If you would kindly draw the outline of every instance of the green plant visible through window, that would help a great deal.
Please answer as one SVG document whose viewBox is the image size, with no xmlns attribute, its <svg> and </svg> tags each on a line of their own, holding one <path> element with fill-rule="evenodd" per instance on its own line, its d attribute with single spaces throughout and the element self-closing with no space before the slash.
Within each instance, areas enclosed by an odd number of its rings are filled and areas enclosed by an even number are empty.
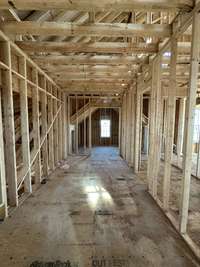
<svg viewBox="0 0 200 267">
<path fill-rule="evenodd" d="M 101 128 L 101 138 L 110 138 L 111 132 L 111 121 L 108 119 L 102 119 L 101 122 L 101 126 L 100 124 Z"/>
</svg>

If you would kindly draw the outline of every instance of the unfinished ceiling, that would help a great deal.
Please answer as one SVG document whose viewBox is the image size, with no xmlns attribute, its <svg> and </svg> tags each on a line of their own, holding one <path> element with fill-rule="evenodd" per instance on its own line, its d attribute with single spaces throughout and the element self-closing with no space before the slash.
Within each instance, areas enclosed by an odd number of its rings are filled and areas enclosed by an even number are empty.
<svg viewBox="0 0 200 267">
<path fill-rule="evenodd" d="M 19 1 L 0 1 L 0 9 L 1 29 L 41 67 L 61 88 L 71 93 L 104 94 L 120 95 L 139 79 L 144 76 L 148 79 L 150 70 L 146 67 L 151 59 L 175 30 L 171 23 L 176 20 L 178 13 L 182 19 L 193 7 L 193 1 L 188 0 L 170 1 L 137 1 L 130 1 L 126 0 L 116 1 L 50 1 L 45 0 L 35 1 Z M 178 66 L 181 70 L 177 74 L 178 87 L 187 84 L 188 78 L 187 72 L 189 61 L 191 34 L 189 30 L 179 38 L 178 49 L 179 53 L 178 60 Z M 166 54 L 163 64 L 163 82 L 167 86 L 169 78 L 168 67 L 169 58 Z M 181 22 L 177 19 L 177 25 Z"/>
</svg>

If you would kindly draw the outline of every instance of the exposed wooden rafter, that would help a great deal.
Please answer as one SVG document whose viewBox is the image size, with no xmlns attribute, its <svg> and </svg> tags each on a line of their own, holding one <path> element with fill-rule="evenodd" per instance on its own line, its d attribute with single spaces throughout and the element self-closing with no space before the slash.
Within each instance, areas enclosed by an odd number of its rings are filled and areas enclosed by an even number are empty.
<svg viewBox="0 0 200 267">
<path fill-rule="evenodd" d="M 99 1 L 95 0 L 93 1 L 87 0 L 83 1 L 75 0 L 70 1 L 60 0 L 61 1 L 47 0 L 15 0 L 9 1 L 5 0 L 1 0 L 0 5 L 0 9 L 7 9 L 13 7 L 17 9 L 26 10 L 31 10 L 31 9 L 35 10 L 58 9 L 78 10 L 83 11 L 106 11 L 110 10 L 115 11 L 127 11 L 127 12 L 136 10 L 149 11 L 174 10 L 174 9 L 190 10 L 193 6 L 193 0 L 179 0 L 169 1 L 165 0 L 161 1 L 157 0 L 151 0 L 149 1 L 145 0 L 139 1 L 141 0 L 135 0 L 131 1 L 127 0 L 121 0 L 117 1 L 113 0 L 108 1 L 106 0 Z"/>
<path fill-rule="evenodd" d="M 171 25 L 153 24 L 138 24 L 116 23 L 97 23 L 85 25 L 81 25 L 76 23 L 69 23 L 45 22 L 41 23 L 37 22 L 24 21 L 22 22 L 13 22 L 1 23 L 1 29 L 5 32 L 11 34 L 27 34 L 49 36 L 47 35 L 62 36 L 76 36 L 80 35 L 87 36 L 97 36 L 120 37 L 132 37 L 136 36 L 145 37 L 153 36 L 162 37 L 170 37 L 172 33 L 172 29 Z"/>
<path fill-rule="evenodd" d="M 73 53 L 113 53 L 111 54 L 120 53 L 136 53 L 134 54 L 141 53 L 147 53 L 149 54 L 158 52 L 158 45 L 156 44 L 137 43 L 137 44 L 121 42 L 98 42 L 86 44 L 84 43 L 62 42 L 17 42 L 17 45 L 19 45 L 21 49 L 25 50 L 27 52 L 43 52 L 50 53 L 48 52 Z"/>
</svg>

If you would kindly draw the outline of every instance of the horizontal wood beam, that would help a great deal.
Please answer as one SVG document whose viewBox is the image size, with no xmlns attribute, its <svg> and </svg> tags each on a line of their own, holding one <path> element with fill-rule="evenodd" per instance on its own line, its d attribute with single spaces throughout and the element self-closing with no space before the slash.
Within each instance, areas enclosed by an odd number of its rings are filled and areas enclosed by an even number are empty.
<svg viewBox="0 0 200 267">
<path fill-rule="evenodd" d="M 26 41 L 28 42 L 18 41 L 20 42 L 16 42 L 16 43 L 19 47 L 27 52 L 44 52 L 49 53 L 49 52 L 72 53 L 125 53 L 154 53 L 158 52 L 158 48 L 157 44 L 151 44 L 141 43 L 133 44 L 135 43 L 111 42 L 106 42 L 84 43 L 62 42 L 38 42 Z"/>
<path fill-rule="evenodd" d="M 124 92 L 125 89 L 126 91 L 126 88 L 123 89 L 119 88 L 120 89 L 116 88 L 99 87 L 93 88 L 87 87 L 86 89 L 85 87 L 79 88 L 71 88 L 63 87 L 64 92 L 65 92 L 73 94 L 113 94 L 118 95 Z"/>
<path fill-rule="evenodd" d="M 171 1 L 165 0 L 159 1 L 161 0 L 117 0 L 119 1 L 113 0 L 100 0 L 102 1 L 92 0 L 94 1 L 86 0 L 82 1 L 78 0 L 74 0 L 70 1 L 62 0 L 57 1 L 53 0 L 14 0 L 10 1 L 4 0 L 0 0 L 0 9 L 6 9 L 13 8 L 23 10 L 41 10 L 60 9 L 73 10 L 102 12 L 105 11 L 123 11 L 128 12 L 137 10 L 148 11 L 154 11 L 169 10 L 174 11 L 180 9 L 186 10 L 190 10 L 193 5 L 193 0 L 175 0 Z"/>
<path fill-rule="evenodd" d="M 81 93 L 80 95 L 75 95 L 74 93 L 70 93 L 72 94 L 69 94 L 70 99 L 82 99 L 89 100 L 89 97 L 92 101 L 94 98 L 94 100 L 98 99 L 102 100 L 103 99 L 107 99 L 108 97 L 107 95 L 99 94 L 95 94 L 95 95 L 91 97 L 84 93 L 85 94 Z M 110 94 L 110 99 L 114 99 L 115 101 L 115 99 L 120 101 L 121 99 L 121 97 L 119 96 L 114 95 L 116 94 Z"/>
<path fill-rule="evenodd" d="M 70 78 L 70 77 L 63 77 L 61 78 L 55 79 L 58 84 L 62 83 L 63 82 L 74 82 L 72 81 L 79 82 L 89 82 L 104 83 L 122 83 L 120 84 L 127 83 L 131 83 L 132 81 L 132 79 L 126 79 L 120 78 L 106 77 L 75 77 Z"/>
<path fill-rule="evenodd" d="M 61 66 L 53 65 L 43 65 L 43 70 L 45 70 L 45 72 L 51 72 L 55 74 L 56 73 L 64 72 L 71 73 L 69 72 L 79 73 L 83 73 L 81 72 L 88 73 L 86 72 L 94 73 L 98 72 L 100 73 L 104 72 L 105 73 L 123 73 L 132 73 L 130 72 L 134 71 L 134 66 L 122 65 L 117 66 L 117 65 L 112 66 L 108 65 L 95 65 L 97 66 L 91 65 L 59 65 Z"/>
<path fill-rule="evenodd" d="M 45 56 L 32 56 L 32 59 L 43 68 L 45 68 L 52 65 L 51 64 L 55 66 L 60 65 L 58 66 L 79 65 L 133 65 L 131 66 L 140 64 L 144 65 L 149 63 L 148 59 L 147 58 L 143 59 L 145 60 L 137 58 L 133 56 L 126 56 L 122 55 L 118 56 L 108 55 L 97 55 L 93 56 L 83 55 L 68 56 L 60 55 L 52 55 L 48 56 L 44 55 Z M 190 56 L 178 55 L 177 65 L 178 64 L 189 64 Z M 163 57 L 162 63 L 170 64 L 169 63 L 171 58 L 167 57 Z"/>
<path fill-rule="evenodd" d="M 116 23 L 98 23 L 83 25 L 76 23 L 62 22 L 40 22 L 24 21 L 22 22 L 6 22 L 1 23 L 1 29 L 8 34 L 20 34 L 25 35 L 29 34 L 36 35 L 42 35 L 47 36 L 51 35 L 56 36 L 94 36 L 123 37 L 146 36 L 169 37 L 172 35 L 172 25 L 150 24 L 138 24 Z"/>
<path fill-rule="evenodd" d="M 68 89 L 70 90 L 65 90 L 63 91 L 69 94 L 74 94 L 78 95 L 76 94 L 92 95 L 90 96 L 95 95 L 105 95 L 103 96 L 108 95 L 106 96 L 114 95 L 118 96 L 123 94 L 126 89 L 122 90 L 112 89 L 111 90 L 107 89 L 93 89 L 89 90 L 87 89 L 83 90 L 73 89 Z"/>
<path fill-rule="evenodd" d="M 57 65 L 63 64 L 68 65 L 66 64 L 72 65 L 76 65 L 85 64 L 94 65 L 98 64 L 99 65 L 103 64 L 116 65 L 130 65 L 142 63 L 142 59 L 138 59 L 133 56 L 104 56 L 100 55 L 96 56 L 90 56 L 90 57 L 82 55 L 77 55 L 79 56 L 32 56 L 32 58 L 36 63 L 40 64 L 44 64 L 45 67 L 49 64 L 53 64 Z M 148 63 L 147 61 L 146 64 Z"/>
<path fill-rule="evenodd" d="M 98 77 L 119 78 L 126 78 L 130 79 L 136 72 L 136 70 L 131 70 L 127 68 L 119 68 L 115 67 L 111 68 L 93 69 L 86 68 L 86 70 L 81 70 L 81 69 L 77 67 L 77 69 L 68 67 L 68 68 L 63 67 L 63 68 L 56 69 L 56 68 L 45 69 L 45 72 L 49 75 L 56 78 L 65 77 L 71 77 L 73 80 L 73 77 L 81 77 L 85 78 L 90 77 L 94 77 L 100 78 Z"/>
<path fill-rule="evenodd" d="M 134 79 L 131 77 L 133 77 L 132 73 L 127 73 L 129 72 L 124 73 L 114 72 L 77 72 L 70 72 L 66 73 L 66 71 L 58 73 L 49 72 L 47 73 L 51 73 L 51 77 L 59 79 L 65 79 L 63 80 L 71 79 L 69 80 L 78 79 L 117 79 L 115 80 L 121 79 L 119 80 L 124 79 L 130 80 Z"/>
<path fill-rule="evenodd" d="M 97 90 L 97 91 L 101 89 L 108 90 L 123 90 L 127 88 L 128 86 L 127 82 L 122 85 L 122 83 L 118 83 L 114 82 L 113 83 L 95 82 L 92 81 L 88 82 L 83 82 L 85 81 L 77 82 L 73 81 L 71 82 L 62 82 L 62 88 L 66 90 L 80 91 L 95 90 L 93 91 Z"/>
<path fill-rule="evenodd" d="M 184 87 L 177 87 L 174 93 L 173 93 L 175 97 L 181 97 L 179 98 L 187 97 L 187 88 L 186 86 Z M 162 90 L 162 97 L 168 97 L 169 95 L 169 87 L 163 87 Z"/>
</svg>

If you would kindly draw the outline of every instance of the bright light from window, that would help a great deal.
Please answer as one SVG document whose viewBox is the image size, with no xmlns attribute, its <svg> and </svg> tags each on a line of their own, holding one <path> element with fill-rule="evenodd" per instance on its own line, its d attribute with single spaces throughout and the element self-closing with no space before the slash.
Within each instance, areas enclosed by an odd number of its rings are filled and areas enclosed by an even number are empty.
<svg viewBox="0 0 200 267">
<path fill-rule="evenodd" d="M 171 52 L 165 52 L 163 55 L 167 57 L 170 57 L 171 56 Z"/>
<path fill-rule="evenodd" d="M 164 63 L 162 65 L 163 68 L 167 68 L 168 66 L 168 64 Z"/>
<path fill-rule="evenodd" d="M 146 43 L 148 44 L 152 43 L 152 38 L 150 37 L 146 39 Z"/>
<path fill-rule="evenodd" d="M 110 128 L 111 124 L 110 120 L 106 119 L 102 119 L 101 122 L 101 138 L 109 138 L 110 136 Z"/>
</svg>

